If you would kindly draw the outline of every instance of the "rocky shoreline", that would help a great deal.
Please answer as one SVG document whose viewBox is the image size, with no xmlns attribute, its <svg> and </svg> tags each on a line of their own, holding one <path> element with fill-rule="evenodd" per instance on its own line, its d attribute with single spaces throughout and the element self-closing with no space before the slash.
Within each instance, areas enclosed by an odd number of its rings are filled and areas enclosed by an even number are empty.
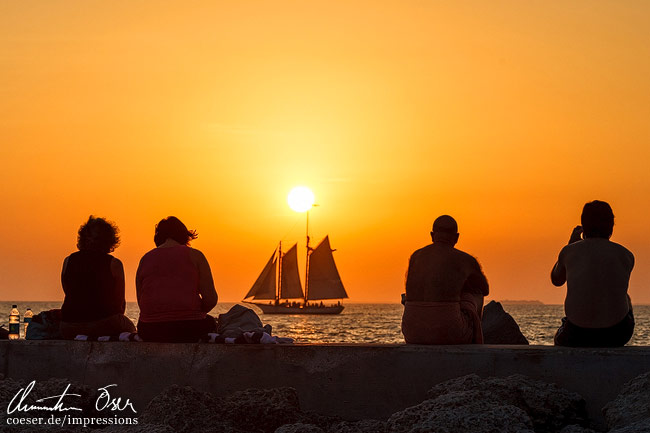
<svg viewBox="0 0 650 433">
<path fill-rule="evenodd" d="M 70 432 L 93 431 L 99 433 L 129 432 L 138 433 L 178 433 L 201 432 L 246 433 L 417 433 L 427 432 L 572 433 L 588 433 L 603 431 L 613 433 L 650 432 L 650 372 L 636 378 L 625 385 L 616 399 L 602 408 L 607 427 L 598 426 L 588 418 L 583 397 L 578 394 L 551 384 L 518 375 L 481 378 L 474 373 L 434 385 L 423 402 L 393 414 L 386 420 L 369 420 L 351 421 L 301 410 L 297 391 L 293 388 L 251 389 L 234 393 L 227 397 L 218 397 L 192 388 L 173 385 L 152 399 L 145 409 L 137 412 L 138 426 L 115 426 L 92 429 L 74 426 L 60 427 L 27 425 L 19 426 L 6 424 L 8 416 L 52 416 L 50 411 L 30 411 L 28 415 L 8 415 L 4 405 L 0 419 L 0 432 Z M 94 407 L 99 392 L 87 386 L 72 383 L 68 392 L 81 395 L 82 414 L 73 415 L 91 418 L 101 416 Z M 33 404 L 40 398 L 59 394 L 70 382 L 63 379 L 50 379 L 36 384 L 25 403 Z M 5 379 L 0 382 L 0 398 L 5 405 L 27 384 L 10 379 Z"/>
</svg>

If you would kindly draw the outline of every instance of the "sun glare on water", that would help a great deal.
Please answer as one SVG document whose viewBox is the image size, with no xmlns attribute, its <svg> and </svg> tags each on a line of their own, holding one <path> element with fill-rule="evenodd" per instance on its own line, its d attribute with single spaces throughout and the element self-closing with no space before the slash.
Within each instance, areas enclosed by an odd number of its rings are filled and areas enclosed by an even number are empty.
<svg viewBox="0 0 650 433">
<path fill-rule="evenodd" d="M 289 193 L 287 199 L 290 208 L 297 212 L 305 212 L 309 210 L 314 205 L 315 199 L 313 192 L 309 188 L 302 186 L 297 186 L 292 189 Z"/>
</svg>

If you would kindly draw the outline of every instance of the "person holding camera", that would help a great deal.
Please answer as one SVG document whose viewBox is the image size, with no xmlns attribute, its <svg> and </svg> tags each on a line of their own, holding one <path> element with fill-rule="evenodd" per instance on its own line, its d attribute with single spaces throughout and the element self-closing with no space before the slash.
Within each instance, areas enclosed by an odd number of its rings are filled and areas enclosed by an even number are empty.
<svg viewBox="0 0 650 433">
<path fill-rule="evenodd" d="M 584 205 L 581 217 L 581 225 L 574 228 L 568 244 L 560 251 L 558 259 L 551 272 L 551 281 L 557 287 L 567 284 L 567 291 L 564 305 L 565 315 L 554 339 L 555 345 L 578 347 L 617 347 L 625 345 L 632 337 L 635 325 L 631 302 L 627 292 L 631 273 L 634 266 L 634 255 L 623 246 L 610 241 L 613 232 L 614 215 L 609 203 L 596 200 Z"/>
</svg>

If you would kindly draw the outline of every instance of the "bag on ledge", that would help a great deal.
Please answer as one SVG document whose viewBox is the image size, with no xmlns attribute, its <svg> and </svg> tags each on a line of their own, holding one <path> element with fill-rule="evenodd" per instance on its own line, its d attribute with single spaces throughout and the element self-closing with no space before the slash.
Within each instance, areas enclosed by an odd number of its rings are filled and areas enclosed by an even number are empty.
<svg viewBox="0 0 650 433">
<path fill-rule="evenodd" d="M 25 338 L 28 340 L 37 340 L 62 339 L 63 337 L 60 332 L 59 327 L 61 320 L 61 309 L 53 309 L 51 310 L 43 311 L 33 316 L 32 320 L 27 329 Z"/>
<path fill-rule="evenodd" d="M 243 336 L 245 332 L 254 332 L 267 333 L 270 337 L 272 330 L 271 324 L 263 325 L 261 320 L 257 314 L 252 309 L 236 304 L 227 312 L 219 315 L 217 321 L 217 333 L 226 338 L 235 338 Z"/>
</svg>

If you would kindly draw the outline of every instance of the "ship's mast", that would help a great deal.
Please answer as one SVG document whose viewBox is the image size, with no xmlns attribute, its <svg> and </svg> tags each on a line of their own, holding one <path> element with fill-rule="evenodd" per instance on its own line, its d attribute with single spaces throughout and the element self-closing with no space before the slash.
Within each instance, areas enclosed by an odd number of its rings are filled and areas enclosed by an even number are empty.
<svg viewBox="0 0 650 433">
<path fill-rule="evenodd" d="M 310 250 L 309 241 L 310 243 L 309 230 L 309 210 L 307 210 L 306 215 L 306 265 L 305 278 L 304 301 L 305 305 L 307 304 L 308 294 L 309 268 Z"/>
<path fill-rule="evenodd" d="M 281 292 L 282 272 L 282 254 L 281 241 L 279 242 L 278 253 L 278 281 L 276 285 L 276 291 L 275 300 L 276 306 L 279 302 L 279 300 Z"/>
</svg>

